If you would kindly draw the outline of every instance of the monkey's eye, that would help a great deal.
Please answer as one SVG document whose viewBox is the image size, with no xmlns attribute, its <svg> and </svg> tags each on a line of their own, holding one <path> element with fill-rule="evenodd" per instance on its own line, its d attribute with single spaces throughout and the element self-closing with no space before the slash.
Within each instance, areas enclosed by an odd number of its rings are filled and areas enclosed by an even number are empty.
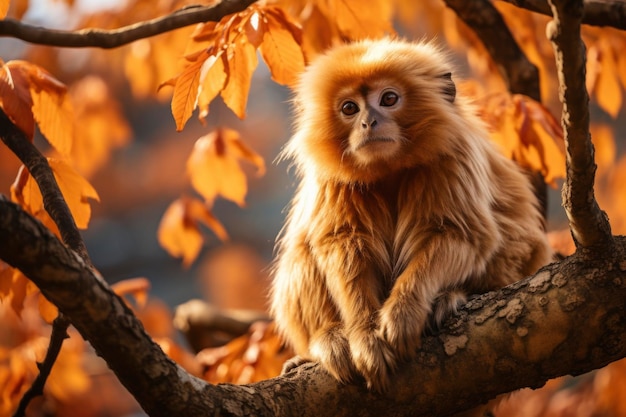
<svg viewBox="0 0 626 417">
<path fill-rule="evenodd" d="M 342 113 L 348 116 L 353 115 L 359 111 L 359 108 L 356 103 L 355 103 L 351 101 L 347 101 L 342 105 L 341 110 Z"/>
<path fill-rule="evenodd" d="M 389 91 L 385 93 L 384 93 L 381 99 L 380 104 L 382 106 L 390 107 L 396 104 L 399 98 L 397 94 L 395 92 Z"/>
</svg>

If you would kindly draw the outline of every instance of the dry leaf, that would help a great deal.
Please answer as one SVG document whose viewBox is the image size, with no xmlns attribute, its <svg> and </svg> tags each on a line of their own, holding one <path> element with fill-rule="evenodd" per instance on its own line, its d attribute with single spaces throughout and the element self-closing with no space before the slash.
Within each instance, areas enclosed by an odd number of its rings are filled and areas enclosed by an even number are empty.
<svg viewBox="0 0 626 417">
<path fill-rule="evenodd" d="M 32 140 L 34 132 L 34 117 L 32 113 L 32 98 L 30 92 L 30 86 L 28 74 L 28 67 L 24 61 L 11 61 L 5 64 L 0 61 L 2 65 L 0 73 L 0 106 L 9 118 L 19 129 L 23 131 L 28 138 Z"/>
<path fill-rule="evenodd" d="M 168 207 L 161 220 L 158 230 L 158 240 L 162 247 L 166 249 L 169 254 L 175 257 L 181 257 L 183 261 L 183 265 L 188 266 L 195 260 L 199 253 L 203 243 L 204 239 L 199 227 L 199 223 L 203 223 L 208 227 L 222 240 L 226 240 L 228 236 L 225 229 L 212 214 L 207 206 L 200 201 L 192 198 L 182 197 L 174 202 Z"/>
<path fill-rule="evenodd" d="M 187 162 L 187 170 L 193 186 L 205 199 L 210 206 L 216 197 L 220 196 L 236 203 L 241 206 L 245 206 L 245 196 L 247 192 L 247 183 L 245 175 L 240 167 L 239 160 L 243 159 L 255 165 L 259 175 L 263 175 L 265 171 L 265 166 L 262 158 L 243 143 L 238 132 L 230 129 L 221 128 L 198 139 Z"/>
<path fill-rule="evenodd" d="M 77 227 L 83 229 L 87 229 L 91 213 L 91 209 L 89 199 L 99 200 L 98 194 L 88 181 L 66 163 L 60 160 L 52 158 L 48 158 L 48 162 L 53 172 L 62 194 L 73 216 Z M 28 212 L 41 219 L 40 214 L 45 212 L 42 195 L 36 182 L 28 172 L 22 165 L 18 174 L 16 181 L 11 187 L 12 200 L 19 203 Z"/>
<path fill-rule="evenodd" d="M 38 303 L 39 311 L 40 315 L 46 323 L 50 324 L 56 319 L 58 315 L 58 311 L 57 307 L 53 304 L 44 296 L 40 292 L 38 299 Z"/>
<path fill-rule="evenodd" d="M 71 86 L 70 93 L 74 104 L 76 119 L 80 120 L 75 129 L 75 137 L 71 151 L 72 165 L 83 175 L 88 177 L 107 162 L 113 150 L 127 144 L 131 136 L 131 129 L 124 117 L 120 105 L 111 94 L 108 87 L 102 79 L 94 76 L 88 76 Z"/>
<path fill-rule="evenodd" d="M 546 107 L 524 95 L 512 95 L 504 92 L 490 95 L 478 101 L 480 108 L 480 115 L 489 126 L 492 139 L 497 143 L 504 154 L 517 162 L 523 167 L 542 173 L 547 184 L 555 185 L 556 178 L 563 178 L 565 174 L 565 164 L 563 135 L 562 128 Z"/>
<path fill-rule="evenodd" d="M 275 9 L 270 13 L 266 14 L 268 20 L 267 25 L 267 29 L 263 36 L 263 41 L 259 49 L 264 60 L 268 66 L 271 72 L 273 80 L 280 84 L 287 85 L 293 85 L 298 78 L 298 76 L 304 69 L 304 56 L 300 45 L 294 37 L 291 31 L 287 29 L 288 23 L 287 18 L 280 9 Z"/>
<path fill-rule="evenodd" d="M 10 1 L 11 0 L 0 0 L 0 19 L 4 19 L 7 15 L 9 9 Z"/>
<path fill-rule="evenodd" d="M 221 93 L 224 102 L 240 119 L 244 119 L 246 114 L 245 112 L 252 75 L 258 63 L 255 49 L 253 45 L 248 43 L 246 39 L 242 39 L 235 43 L 231 43 L 227 48 L 226 53 L 228 64 L 226 71 L 228 78 L 225 86 Z"/>
<path fill-rule="evenodd" d="M 336 0 L 329 3 L 330 14 L 328 16 L 334 18 L 342 33 L 352 39 L 362 39 L 370 37 L 377 38 L 394 32 L 391 25 L 392 9 L 391 1 L 383 0 L 377 0 L 369 1 L 366 8 L 361 0 Z"/>
<path fill-rule="evenodd" d="M 111 285 L 111 289 L 118 295 L 123 297 L 129 295 L 133 297 L 137 305 L 140 309 L 145 306 L 148 298 L 148 292 L 151 286 L 150 282 L 145 277 L 138 277 L 119 281 Z"/>
</svg>

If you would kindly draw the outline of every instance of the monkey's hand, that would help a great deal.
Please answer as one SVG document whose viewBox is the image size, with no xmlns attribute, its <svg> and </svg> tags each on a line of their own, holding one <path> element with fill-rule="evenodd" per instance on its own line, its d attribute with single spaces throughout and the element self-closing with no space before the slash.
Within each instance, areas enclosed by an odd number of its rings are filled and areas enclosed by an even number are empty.
<svg viewBox="0 0 626 417">
<path fill-rule="evenodd" d="M 426 324 L 429 311 L 429 305 L 418 300 L 401 298 L 396 296 L 387 299 L 380 311 L 380 324 L 378 333 L 382 339 L 384 339 L 398 356 L 403 359 L 409 359 L 414 357 L 418 348 L 421 346 L 421 336 Z"/>
<path fill-rule="evenodd" d="M 386 341 L 380 338 L 376 333 L 375 328 L 360 328 L 362 329 L 352 330 L 349 334 L 349 340 L 350 350 L 354 364 L 361 375 L 365 378 L 368 388 L 380 392 L 385 392 L 389 386 L 389 379 L 390 373 L 396 368 L 396 358 L 392 350 Z"/>
</svg>

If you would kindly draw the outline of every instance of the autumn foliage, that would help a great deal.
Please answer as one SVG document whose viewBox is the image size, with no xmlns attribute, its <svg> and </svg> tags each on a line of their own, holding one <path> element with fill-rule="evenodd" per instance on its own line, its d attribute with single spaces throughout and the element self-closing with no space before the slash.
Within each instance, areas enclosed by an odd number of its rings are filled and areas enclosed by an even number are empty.
<svg viewBox="0 0 626 417">
<path fill-rule="evenodd" d="M 131 102 L 168 101 L 173 119 L 172 132 L 184 130 L 195 111 L 205 126 L 186 159 L 186 170 L 170 174 L 184 178 L 188 188 L 166 207 L 155 235 L 162 248 L 188 268 L 199 258 L 208 238 L 227 241 L 230 233 L 213 211 L 216 200 L 226 200 L 245 208 L 250 175 L 264 176 L 267 162 L 256 149 L 263 146 L 258 138 L 221 124 L 208 128 L 210 107 L 220 100 L 237 118 L 245 120 L 259 72 L 260 57 L 274 83 L 292 87 L 308 61 L 334 44 L 369 37 L 394 36 L 435 36 L 448 45 L 468 69 L 463 75 L 473 81 L 458 81 L 458 88 L 474 97 L 480 115 L 503 153 L 531 172 L 539 172 L 547 184 L 556 187 L 565 175 L 562 126 L 556 117 L 558 94 L 552 50 L 544 36 L 547 18 L 501 2 L 494 3 L 523 51 L 539 70 L 541 81 L 541 103 L 523 94 L 510 94 L 495 63 L 474 33 L 453 12 L 437 1 L 376 0 L 365 3 L 357 0 L 270 0 L 252 4 L 243 11 L 139 40 L 111 51 L 89 49 L 74 69 L 62 64 L 61 50 L 39 46 L 28 47 L 21 58 L 0 62 L 0 108 L 30 143 L 43 153 L 78 228 L 88 229 L 92 215 L 92 204 L 101 200 L 90 179 L 108 165 L 115 150 L 131 144 L 132 130 L 121 98 Z M 275 376 L 290 353 L 283 349 L 271 325 L 262 320 L 227 345 L 208 347 L 193 353 L 178 343 L 169 308 L 148 296 L 150 280 L 134 277 L 119 283 L 113 288 L 128 301 L 164 350 L 189 371 L 211 382 L 247 383 Z M 592 128 L 599 174 L 597 191 L 617 233 L 626 231 L 622 186 L 626 173 L 626 159 L 618 155 L 614 124 L 621 114 L 626 80 L 626 35 L 620 30 L 585 26 L 583 33 L 587 48 L 587 87 L 599 120 Z M 36 361 L 41 361 L 46 351 L 51 323 L 58 311 L 21 272 L 0 261 L 0 417 L 11 415 L 38 372 Z M 624 415 L 626 404 L 619 394 L 626 384 L 625 363 L 619 362 L 573 383 L 569 379 L 554 381 L 541 392 L 522 392 L 526 408 L 518 413 L 512 404 L 503 415 L 545 416 Z M 95 395 L 93 374 L 87 368 L 98 361 L 75 332 L 71 331 L 47 383 L 42 408 L 56 403 L 56 414 L 77 399 Z M 116 28 L 166 15 L 189 5 L 184 1 L 128 0 L 120 8 L 80 14 L 78 30 L 85 27 Z M 60 237 L 60 231 L 46 209 L 40 186 L 24 164 L 13 172 L 12 186 L 2 191 Z M 27 0 L 0 0 L 0 18 L 22 19 L 31 6 Z M 572 249 L 568 234 L 553 232 L 554 247 Z M 0 165 L 15 163 L 12 152 L 0 153 Z M 68 12 L 78 10 L 73 1 L 63 1 Z M 121 391 L 121 387 L 113 382 L 107 389 Z"/>
</svg>

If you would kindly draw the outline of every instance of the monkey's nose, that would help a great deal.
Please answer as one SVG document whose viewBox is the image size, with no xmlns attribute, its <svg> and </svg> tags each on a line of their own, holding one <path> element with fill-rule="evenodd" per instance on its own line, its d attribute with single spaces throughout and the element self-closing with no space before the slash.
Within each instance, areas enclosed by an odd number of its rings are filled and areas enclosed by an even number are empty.
<svg viewBox="0 0 626 417">
<path fill-rule="evenodd" d="M 374 119 L 369 123 L 365 121 L 362 121 L 362 127 L 363 129 L 372 128 L 376 126 L 377 125 L 377 121 Z"/>
</svg>

